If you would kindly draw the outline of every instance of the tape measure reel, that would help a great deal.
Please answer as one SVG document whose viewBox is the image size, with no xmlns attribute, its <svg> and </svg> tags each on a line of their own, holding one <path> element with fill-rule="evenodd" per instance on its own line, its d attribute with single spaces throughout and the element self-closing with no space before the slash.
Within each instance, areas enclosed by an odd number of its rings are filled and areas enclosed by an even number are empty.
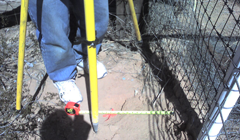
<svg viewBox="0 0 240 140">
<path fill-rule="evenodd" d="M 75 115 L 79 115 L 80 108 L 80 104 L 73 102 L 68 102 L 65 107 L 65 111 L 68 115 L 72 116 Z"/>
</svg>

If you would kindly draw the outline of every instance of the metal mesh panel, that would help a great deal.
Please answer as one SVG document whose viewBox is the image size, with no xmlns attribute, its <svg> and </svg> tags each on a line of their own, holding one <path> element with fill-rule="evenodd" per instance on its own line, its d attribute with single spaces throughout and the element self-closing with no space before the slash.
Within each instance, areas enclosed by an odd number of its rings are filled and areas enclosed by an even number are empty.
<svg viewBox="0 0 240 140">
<path fill-rule="evenodd" d="M 166 71 L 162 69 L 166 65 L 178 82 L 191 106 L 191 107 L 198 116 L 199 121 L 203 124 L 209 119 L 209 115 L 211 115 L 211 108 L 217 107 L 216 103 L 221 93 L 220 88 L 221 84 L 226 83 L 223 78 L 226 78 L 226 72 L 235 55 L 240 55 L 236 53 L 237 46 L 239 45 L 239 35 L 240 31 L 239 22 L 239 4 L 235 1 L 207 1 L 203 0 L 193 1 L 189 0 L 181 1 L 174 0 L 176 1 L 165 1 L 149 2 L 149 10 L 148 14 L 145 18 L 146 23 L 146 27 L 143 38 L 148 40 L 151 44 L 150 46 L 152 53 L 156 55 L 159 60 L 164 63 L 159 67 L 162 71 L 158 72 L 166 75 Z M 167 79 L 160 75 L 160 78 L 167 83 Z"/>
<path fill-rule="evenodd" d="M 240 31 L 239 18 L 239 10 L 240 6 L 238 1 L 215 0 L 211 1 L 207 0 L 185 0 L 181 1 L 177 0 L 160 0 L 150 1 L 144 0 L 139 20 L 143 41 L 143 45 L 137 45 L 134 39 L 133 30 L 129 26 L 133 28 L 131 24 L 128 10 L 126 7 L 124 16 L 118 15 L 125 23 L 116 18 L 116 22 L 121 22 L 121 27 L 125 27 L 124 35 L 111 33 L 111 37 L 116 37 L 112 40 L 116 40 L 125 38 L 131 44 L 121 41 L 119 42 L 132 49 L 137 48 L 150 66 L 151 72 L 145 69 L 146 74 L 145 85 L 145 89 L 151 106 L 149 109 L 158 110 L 164 109 L 168 110 L 175 109 L 178 114 L 170 118 L 166 117 L 165 118 L 149 117 L 149 119 L 155 120 L 157 124 L 150 124 L 150 130 L 153 139 L 181 138 L 181 136 L 185 136 L 190 139 L 203 139 L 208 132 L 210 128 L 206 128 L 212 120 L 209 119 L 214 110 L 218 106 L 217 102 L 222 94 L 222 85 L 227 84 L 231 75 L 227 75 L 228 70 L 233 61 L 234 56 L 239 55 L 236 50 L 239 45 L 239 35 Z M 237 128 L 233 128 L 228 124 L 224 125 L 228 127 L 226 131 L 222 130 L 219 134 L 218 139 L 226 139 L 228 134 L 234 139 L 239 137 L 239 132 L 232 132 Z M 236 115 L 230 115 L 231 121 L 226 121 L 231 123 L 238 120 Z M 117 3 L 123 3 L 127 1 L 117 1 Z M 224 102 L 219 107 L 219 111 L 223 106 Z M 116 31 L 122 31 L 121 28 L 117 28 Z M 154 131 L 155 126 L 160 131 Z M 161 97 L 158 96 L 163 93 L 166 93 Z M 169 130 L 167 132 L 161 130 Z M 124 6 L 127 7 L 127 2 Z M 153 105 L 153 100 L 156 103 Z M 164 105 L 164 100 L 167 103 Z M 186 115 L 189 117 L 184 117 Z"/>
</svg>

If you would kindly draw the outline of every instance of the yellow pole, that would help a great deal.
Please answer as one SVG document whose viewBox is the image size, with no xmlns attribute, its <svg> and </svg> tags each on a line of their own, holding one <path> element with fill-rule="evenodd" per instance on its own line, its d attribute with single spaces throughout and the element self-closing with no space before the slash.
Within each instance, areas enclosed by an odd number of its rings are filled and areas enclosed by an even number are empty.
<svg viewBox="0 0 240 140">
<path fill-rule="evenodd" d="M 130 8 L 132 17 L 134 24 L 135 29 L 137 37 L 137 40 L 140 41 L 142 40 L 141 35 L 139 29 L 138 22 L 136 16 L 135 10 L 134 7 L 133 0 L 128 0 L 128 1 Z"/>
<path fill-rule="evenodd" d="M 17 82 L 17 87 L 16 104 L 16 110 L 20 110 L 21 108 L 21 95 L 22 91 L 23 75 L 24 58 L 25 52 L 25 44 L 27 20 L 28 6 L 28 0 L 21 0 L 21 7 L 20 24 L 19 41 L 19 47 L 18 64 Z"/>
<path fill-rule="evenodd" d="M 98 130 L 98 92 L 97 73 L 97 65 L 96 50 L 96 46 L 88 45 L 88 57 L 89 69 L 90 83 L 91 101 L 91 112 L 93 127 L 94 131 L 97 132 Z M 94 42 L 96 38 L 95 37 L 95 26 L 94 7 L 94 0 L 84 0 L 85 17 L 86 31 L 86 35 L 87 41 L 92 42 Z M 94 45 L 96 45 L 95 43 Z"/>
</svg>

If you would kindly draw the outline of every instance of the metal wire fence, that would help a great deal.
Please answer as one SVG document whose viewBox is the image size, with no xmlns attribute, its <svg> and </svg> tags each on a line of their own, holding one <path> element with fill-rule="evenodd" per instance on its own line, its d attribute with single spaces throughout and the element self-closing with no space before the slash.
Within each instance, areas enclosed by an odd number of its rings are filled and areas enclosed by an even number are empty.
<svg viewBox="0 0 240 140">
<path fill-rule="evenodd" d="M 144 89 L 148 97 L 149 105 L 149 110 L 175 110 L 176 114 L 170 117 L 166 116 L 151 116 L 148 120 L 155 120 L 156 124 L 149 124 L 149 131 L 152 137 L 149 139 L 175 139 L 179 138 L 194 139 L 209 139 L 217 137 L 217 139 L 236 139 L 240 138 L 240 131 L 239 106 L 238 102 L 235 106 L 226 106 L 226 102 L 230 101 L 235 103 L 239 95 L 239 90 L 236 84 L 239 76 L 239 59 L 240 53 L 239 49 L 240 31 L 240 5 L 238 0 L 153 0 L 134 0 L 135 7 L 138 17 L 143 40 L 142 45 L 135 41 L 135 33 L 127 1 L 123 0 L 109 0 L 110 5 L 115 5 L 110 12 L 111 19 L 108 33 L 106 34 L 106 38 L 119 43 L 134 51 L 139 51 L 145 59 L 146 63 L 143 67 L 143 74 L 146 76 Z M 20 1 L 6 1 L 0 1 L 0 15 L 1 21 L 0 26 L 3 28 L 19 23 L 19 9 Z M 216 121 L 224 127 L 218 132 L 210 133 L 211 129 Z M 6 94 L 1 90 L 7 87 L 0 80 L 1 88 L 0 95 Z M 232 111 L 229 117 L 224 109 Z M 228 97 L 235 97 L 234 101 Z M 5 46 L 3 41 L 1 47 Z M 3 54 L 3 49 L 0 53 Z M 2 73 L 4 70 L 0 69 Z"/>
<path fill-rule="evenodd" d="M 163 68 L 166 67 L 170 70 L 172 75 L 180 86 L 177 90 L 182 89 L 186 98 L 194 112 L 198 116 L 196 119 L 201 122 L 196 123 L 202 126 L 201 131 L 193 133 L 200 139 L 219 137 L 217 139 L 234 138 L 232 139 L 239 138 L 239 134 L 237 124 L 235 126 L 235 132 L 229 132 L 233 130 L 229 124 L 225 124 L 225 128 L 216 136 L 210 134 L 210 124 L 215 124 L 215 119 L 218 115 L 223 116 L 218 123 L 223 123 L 227 119 L 228 115 L 222 113 L 224 109 L 229 109 L 234 106 L 224 106 L 229 93 L 234 83 L 229 83 L 229 81 L 232 77 L 232 73 L 238 75 L 238 62 L 233 62 L 234 58 L 238 61 L 239 54 L 237 51 L 239 44 L 239 33 L 240 29 L 239 20 L 239 5 L 238 1 L 214 0 L 215 1 L 201 0 L 188 0 L 180 1 L 176 0 L 168 1 L 162 1 L 160 0 L 148 2 L 148 15 L 144 16 L 145 27 L 143 38 L 149 42 L 152 55 L 158 56 L 153 59 L 158 59 L 158 65 L 159 71 L 155 73 L 167 74 Z M 162 75 L 157 75 L 165 82 L 168 80 Z M 233 121 L 238 122 L 237 116 L 232 117 Z M 230 69 L 231 64 L 235 66 L 234 68 Z M 227 92 L 227 94 L 222 94 L 223 90 Z M 180 94 L 176 90 L 175 95 Z M 192 134 L 190 130 L 186 130 L 190 134 Z M 219 100 L 221 95 L 223 99 Z M 180 100 L 181 97 L 175 97 Z M 157 68 L 153 68 L 156 72 Z M 176 88 L 175 84 L 172 88 Z"/>
<path fill-rule="evenodd" d="M 139 20 L 143 41 L 142 45 L 125 45 L 129 47 L 136 47 L 145 58 L 146 62 L 150 65 L 152 74 L 147 71 L 145 85 L 149 85 L 148 90 L 149 103 L 152 105 L 151 109 L 155 109 L 159 108 L 168 110 L 175 109 L 180 114 L 167 119 L 168 121 L 154 117 L 149 119 L 156 120 L 157 125 L 150 124 L 150 127 L 156 127 L 162 130 L 167 128 L 168 133 L 160 131 L 155 132 L 152 128 L 153 139 L 157 139 L 180 138 L 184 136 L 195 139 L 234 139 L 239 138 L 239 114 L 238 103 L 234 106 L 239 96 L 239 89 L 235 87 L 233 91 L 232 88 L 238 82 L 235 80 L 230 80 L 235 76 L 236 80 L 239 74 L 238 70 L 239 56 L 238 49 L 240 37 L 239 10 L 240 8 L 239 1 L 235 0 L 228 1 L 226 0 L 185 0 L 181 1 L 177 0 L 160 0 L 148 1 L 144 0 L 142 6 L 141 15 Z M 132 30 L 125 30 L 131 28 L 131 22 L 124 22 L 124 30 L 124 35 L 114 34 L 117 39 L 126 37 L 127 40 L 134 44 L 134 36 Z M 121 14 L 116 16 L 121 18 L 121 20 L 117 19 L 118 23 L 116 27 L 123 26 L 123 21 L 130 21 L 129 12 L 125 10 L 124 19 Z M 156 100 L 162 92 L 166 92 L 160 99 Z M 234 104 L 227 105 L 227 99 Z M 217 126 L 219 130 L 214 130 L 217 124 L 222 124 Z M 228 118 L 228 113 L 234 108 L 232 112 Z M 235 101 L 231 99 L 230 96 L 235 97 Z M 163 99 L 167 100 L 164 106 Z M 116 3 L 124 3 L 124 1 L 119 1 Z M 116 31 L 123 31 L 120 28 Z M 158 87 L 154 86 L 157 82 Z M 155 83 L 152 79 L 156 79 Z M 232 93 L 235 89 L 236 93 Z M 151 101 L 155 101 L 153 105 Z M 185 115 L 189 117 L 182 117 Z M 187 134 L 181 133 L 186 132 Z"/>
</svg>

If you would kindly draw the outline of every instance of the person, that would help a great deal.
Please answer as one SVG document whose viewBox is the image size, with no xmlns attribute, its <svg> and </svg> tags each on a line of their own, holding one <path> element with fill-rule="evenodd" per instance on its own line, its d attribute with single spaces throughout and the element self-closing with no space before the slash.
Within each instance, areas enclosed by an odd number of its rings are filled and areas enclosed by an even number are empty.
<svg viewBox="0 0 240 140">
<path fill-rule="evenodd" d="M 36 26 L 36 35 L 38 39 L 42 55 L 43 60 L 48 74 L 53 83 L 58 90 L 60 98 L 65 104 L 70 101 L 78 103 L 82 102 L 83 99 L 80 91 L 76 85 L 75 82 L 76 75 L 78 70 L 86 69 L 86 72 L 88 68 L 84 66 L 84 62 L 87 62 L 87 46 L 85 42 L 75 43 L 79 40 L 86 40 L 85 22 L 84 7 L 84 0 L 30 0 L 28 9 L 30 17 Z M 96 38 L 100 41 L 96 46 L 97 54 L 99 51 L 101 46 L 101 42 L 107 30 L 109 17 L 108 4 L 108 0 L 94 0 L 95 18 L 95 22 Z M 102 78 L 107 75 L 107 71 L 105 67 L 101 62 L 97 61 L 97 74 L 98 78 Z"/>
</svg>

